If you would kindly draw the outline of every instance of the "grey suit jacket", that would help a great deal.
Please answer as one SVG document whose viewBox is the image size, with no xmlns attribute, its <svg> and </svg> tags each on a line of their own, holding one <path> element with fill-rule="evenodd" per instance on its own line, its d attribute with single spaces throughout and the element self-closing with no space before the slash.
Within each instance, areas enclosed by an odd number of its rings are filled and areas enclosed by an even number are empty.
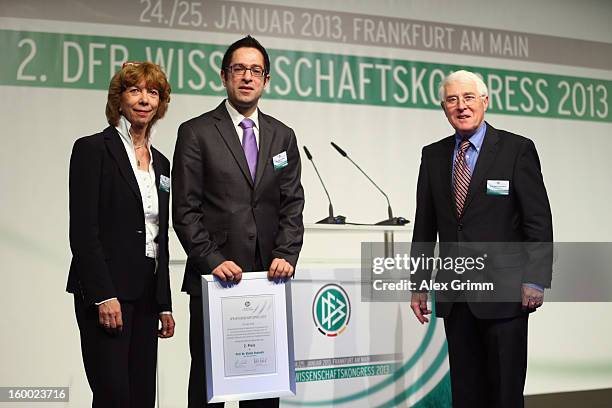
<svg viewBox="0 0 612 408">
<path fill-rule="evenodd" d="M 284 258 L 295 267 L 303 241 L 303 228 L 302 213 L 304 205 L 304 192 L 300 181 L 301 165 L 296 138 L 292 129 L 270 116 L 259 112 L 259 153 L 255 182 L 251 179 L 245 155 L 236 131 L 223 101 L 216 109 L 183 123 L 179 129 L 173 160 L 172 179 L 173 226 L 188 257 L 182 289 L 192 295 L 200 295 L 201 275 L 209 273 L 225 260 L 233 260 L 245 271 L 253 271 L 257 248 L 264 268 L 268 268 L 273 258 Z M 272 158 L 283 152 L 287 154 L 287 166 L 274 169 Z"/>
</svg>

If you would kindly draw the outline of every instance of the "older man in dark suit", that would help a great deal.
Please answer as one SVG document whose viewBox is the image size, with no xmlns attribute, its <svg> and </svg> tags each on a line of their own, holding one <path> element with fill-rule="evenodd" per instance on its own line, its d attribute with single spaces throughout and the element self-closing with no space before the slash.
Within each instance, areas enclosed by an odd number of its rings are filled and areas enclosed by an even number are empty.
<svg viewBox="0 0 612 408">
<path fill-rule="evenodd" d="M 300 180 L 301 165 L 295 134 L 288 126 L 258 110 L 258 102 L 270 79 L 270 62 L 266 50 L 253 38 L 248 36 L 232 44 L 225 53 L 220 74 L 228 97 L 215 109 L 182 124 L 179 129 L 173 164 L 173 225 L 188 257 L 182 290 L 190 294 L 190 335 L 191 367 L 188 396 L 188 407 L 199 407 L 211 405 L 206 403 L 200 275 L 211 273 L 225 281 L 239 282 L 243 271 L 267 270 L 269 279 L 292 277 L 302 244 L 304 195 Z M 279 404 L 278 398 L 241 402 L 242 407 L 273 407 Z"/>
<path fill-rule="evenodd" d="M 417 188 L 417 206 L 413 237 L 413 255 L 433 256 L 435 240 L 440 241 L 440 255 L 446 255 L 467 246 L 475 253 L 479 247 L 483 256 L 488 250 L 496 255 L 488 258 L 485 278 L 496 285 L 496 293 L 485 297 L 458 290 L 436 292 L 436 316 L 443 317 L 448 344 L 453 404 L 453 408 L 518 408 L 523 406 L 523 393 L 527 361 L 527 330 L 528 314 L 543 304 L 544 287 L 550 287 L 552 268 L 552 216 L 535 146 L 531 140 L 493 127 L 483 120 L 489 102 L 486 85 L 477 75 L 466 71 L 458 71 L 447 76 L 440 87 L 440 99 L 447 118 L 455 130 L 455 134 L 423 148 Z M 411 307 L 420 323 L 426 323 L 431 312 L 427 305 L 428 295 L 426 290 L 416 290 L 412 292 Z M 447 283 L 456 277 L 467 281 L 454 270 L 438 270 L 435 281 Z M 420 269 L 412 275 L 417 289 L 432 276 L 432 270 Z"/>
</svg>

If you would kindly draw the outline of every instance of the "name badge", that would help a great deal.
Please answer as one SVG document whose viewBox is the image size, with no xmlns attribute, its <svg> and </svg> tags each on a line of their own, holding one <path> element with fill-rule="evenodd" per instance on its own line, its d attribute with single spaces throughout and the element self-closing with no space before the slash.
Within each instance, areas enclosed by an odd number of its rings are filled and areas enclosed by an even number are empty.
<svg viewBox="0 0 612 408">
<path fill-rule="evenodd" d="M 273 164 L 274 170 L 278 170 L 283 168 L 287 166 L 288 164 L 287 154 L 286 151 L 284 151 L 273 157 Z"/>
<path fill-rule="evenodd" d="M 170 188 L 171 182 L 169 177 L 162 175 L 160 175 L 159 186 L 159 190 L 165 192 L 169 193 L 170 192 Z"/>
<path fill-rule="evenodd" d="M 509 180 L 487 180 L 487 184 L 486 195 L 509 195 L 509 190 L 510 184 Z"/>
</svg>

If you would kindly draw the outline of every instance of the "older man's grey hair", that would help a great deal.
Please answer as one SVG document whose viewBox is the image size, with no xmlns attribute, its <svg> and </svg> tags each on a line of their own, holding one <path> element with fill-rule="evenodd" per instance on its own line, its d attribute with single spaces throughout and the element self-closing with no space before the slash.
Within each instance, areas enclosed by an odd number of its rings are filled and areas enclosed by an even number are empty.
<svg viewBox="0 0 612 408">
<path fill-rule="evenodd" d="M 445 77 L 441 83 L 438 89 L 438 96 L 440 101 L 444 101 L 445 97 L 445 89 L 446 85 L 454 82 L 471 83 L 475 83 L 480 96 L 488 96 L 488 90 L 486 85 L 480 77 L 474 73 L 466 70 L 460 70 L 452 73 Z"/>
</svg>

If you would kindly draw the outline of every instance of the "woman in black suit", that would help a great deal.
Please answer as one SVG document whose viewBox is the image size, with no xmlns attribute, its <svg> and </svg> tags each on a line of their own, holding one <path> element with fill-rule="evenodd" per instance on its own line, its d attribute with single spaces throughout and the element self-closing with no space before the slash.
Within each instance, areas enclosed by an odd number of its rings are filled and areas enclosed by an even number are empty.
<svg viewBox="0 0 612 408">
<path fill-rule="evenodd" d="M 69 197 L 70 201 L 70 244 L 73 256 L 66 290 L 74 295 L 75 311 L 80 333 L 83 359 L 87 378 L 93 393 L 92 407 L 153 407 L 155 400 L 155 380 L 158 338 L 172 338 L 175 324 L 171 312 L 168 240 L 170 169 L 169 160 L 151 145 L 152 126 L 167 112 L 171 89 L 165 75 L 156 64 L 144 63 L 126 63 L 113 77 L 109 87 L 106 111 L 109 126 L 100 133 L 78 139 L 73 148 L 70 163 Z"/>
</svg>

